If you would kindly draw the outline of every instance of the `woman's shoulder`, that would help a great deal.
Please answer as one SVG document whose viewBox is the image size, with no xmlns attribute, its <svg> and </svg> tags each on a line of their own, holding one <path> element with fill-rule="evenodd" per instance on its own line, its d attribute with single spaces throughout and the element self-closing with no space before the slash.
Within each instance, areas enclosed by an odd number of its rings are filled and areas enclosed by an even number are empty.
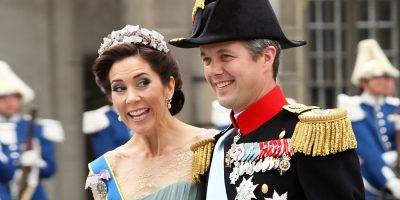
<svg viewBox="0 0 400 200">
<path fill-rule="evenodd" d="M 129 147 L 128 149 L 127 144 L 124 144 L 112 150 L 107 152 L 103 155 L 109 164 L 112 165 L 115 163 L 118 163 L 121 158 L 125 157 L 125 155 L 129 155 Z"/>
<path fill-rule="evenodd" d="M 186 144 L 194 144 L 200 141 L 212 138 L 214 138 L 215 135 L 219 133 L 219 131 L 218 130 L 205 128 L 199 127 L 184 123 L 182 123 L 183 127 L 180 131 L 184 132 L 188 140 L 185 141 Z"/>
<path fill-rule="evenodd" d="M 106 165 L 110 157 L 111 151 L 109 151 L 107 152 L 102 155 L 98 157 L 94 160 L 89 163 L 88 164 L 89 170 L 89 174 L 97 173 L 93 171 L 93 167 L 99 165 Z"/>
<path fill-rule="evenodd" d="M 194 143 L 196 143 L 200 141 L 209 139 L 214 138 L 214 136 L 220 132 L 221 131 L 219 131 L 215 129 L 209 129 L 203 128 L 199 128 L 199 129 L 195 135 L 194 140 L 193 144 Z"/>
<path fill-rule="evenodd" d="M 94 160 L 92 161 L 88 164 L 90 172 L 91 172 L 91 166 L 95 165 L 98 163 L 104 163 L 109 166 L 113 166 L 114 163 L 118 162 L 119 159 L 124 155 L 126 151 L 124 147 L 124 145 L 121 146 L 116 148 L 112 150 L 108 151 L 102 155 L 98 157 Z"/>
</svg>

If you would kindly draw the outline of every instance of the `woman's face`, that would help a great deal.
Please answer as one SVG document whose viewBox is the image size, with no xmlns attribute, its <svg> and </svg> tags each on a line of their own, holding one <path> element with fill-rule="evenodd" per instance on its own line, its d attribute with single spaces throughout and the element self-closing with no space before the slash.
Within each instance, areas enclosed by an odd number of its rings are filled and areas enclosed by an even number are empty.
<svg viewBox="0 0 400 200">
<path fill-rule="evenodd" d="M 109 73 L 109 77 L 111 88 L 111 99 L 116 108 L 119 115 L 125 124 L 136 133 L 141 134 L 153 131 L 163 125 L 165 117 L 171 116 L 167 107 L 166 99 L 172 97 L 174 88 L 174 80 L 172 77 L 169 84 L 165 86 L 162 83 L 159 75 L 154 71 L 152 69 L 147 61 L 138 56 L 132 56 L 116 62 L 112 66 Z"/>
</svg>

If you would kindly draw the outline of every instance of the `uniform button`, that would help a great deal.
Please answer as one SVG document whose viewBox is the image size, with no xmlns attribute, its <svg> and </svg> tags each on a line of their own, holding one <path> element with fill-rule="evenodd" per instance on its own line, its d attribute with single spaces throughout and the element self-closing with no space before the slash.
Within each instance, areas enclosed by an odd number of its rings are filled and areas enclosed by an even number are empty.
<svg viewBox="0 0 400 200">
<path fill-rule="evenodd" d="M 10 152 L 11 151 L 17 151 L 18 150 L 18 146 L 16 144 L 13 144 L 9 145 Z"/>
<path fill-rule="evenodd" d="M 18 157 L 21 155 L 17 152 L 12 152 L 11 154 L 10 152 L 10 157 L 14 159 L 20 158 Z"/>
<path fill-rule="evenodd" d="M 378 125 L 380 126 L 384 126 L 386 124 L 385 120 L 382 119 L 378 121 Z"/>
<path fill-rule="evenodd" d="M 381 138 L 383 142 L 387 142 L 388 140 L 388 136 L 386 135 L 382 135 Z"/>
<path fill-rule="evenodd" d="M 262 193 L 265 194 L 268 192 L 268 185 L 267 184 L 263 184 L 261 188 Z"/>
<path fill-rule="evenodd" d="M 279 138 L 281 139 L 286 135 L 284 134 L 286 133 L 284 129 L 283 131 L 281 131 L 280 135 L 279 133 Z"/>
<path fill-rule="evenodd" d="M 384 134 L 385 132 L 386 134 L 387 130 L 385 127 L 381 127 L 380 129 L 380 133 Z"/>
<path fill-rule="evenodd" d="M 383 112 L 378 112 L 377 114 L 377 118 L 383 118 L 384 115 Z"/>
</svg>

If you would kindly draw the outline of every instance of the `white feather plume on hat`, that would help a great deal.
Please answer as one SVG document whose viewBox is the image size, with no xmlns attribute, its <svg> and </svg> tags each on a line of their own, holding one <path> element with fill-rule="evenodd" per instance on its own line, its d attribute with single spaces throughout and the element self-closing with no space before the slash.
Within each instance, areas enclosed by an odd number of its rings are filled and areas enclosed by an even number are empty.
<svg viewBox="0 0 400 200">
<path fill-rule="evenodd" d="M 34 91 L 24 82 L 14 73 L 9 65 L 5 62 L 0 60 L 0 96 L 8 95 L 17 93 L 21 95 L 22 99 L 22 102 L 25 104 L 33 100 L 34 98 Z"/>
<path fill-rule="evenodd" d="M 358 52 L 355 65 L 351 79 L 351 81 L 354 85 L 359 86 L 360 84 L 360 80 L 375 77 L 386 75 L 395 78 L 399 78 L 399 70 L 392 65 L 375 39 L 367 39 L 359 42 L 358 47 Z"/>
</svg>

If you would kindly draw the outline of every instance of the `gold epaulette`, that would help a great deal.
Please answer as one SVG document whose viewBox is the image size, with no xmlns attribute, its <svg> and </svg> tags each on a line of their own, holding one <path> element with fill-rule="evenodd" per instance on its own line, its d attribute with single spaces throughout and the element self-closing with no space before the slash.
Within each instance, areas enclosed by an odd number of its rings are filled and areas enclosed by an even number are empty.
<svg viewBox="0 0 400 200">
<path fill-rule="evenodd" d="M 338 152 L 342 152 L 348 149 L 352 149 L 356 148 L 357 144 L 352 128 L 350 120 L 347 117 L 347 112 L 342 109 L 313 109 L 299 115 L 299 121 L 296 126 L 292 137 L 291 142 L 294 152 L 304 153 L 305 155 L 320 156 L 325 156 L 330 154 L 334 154 Z"/>
<path fill-rule="evenodd" d="M 200 175 L 202 175 L 208 170 L 212 158 L 211 157 L 214 146 L 215 139 L 213 138 L 209 138 L 200 141 L 192 145 L 190 148 L 193 153 L 192 170 L 192 177 L 193 181 L 198 182 L 200 181 Z"/>
</svg>

